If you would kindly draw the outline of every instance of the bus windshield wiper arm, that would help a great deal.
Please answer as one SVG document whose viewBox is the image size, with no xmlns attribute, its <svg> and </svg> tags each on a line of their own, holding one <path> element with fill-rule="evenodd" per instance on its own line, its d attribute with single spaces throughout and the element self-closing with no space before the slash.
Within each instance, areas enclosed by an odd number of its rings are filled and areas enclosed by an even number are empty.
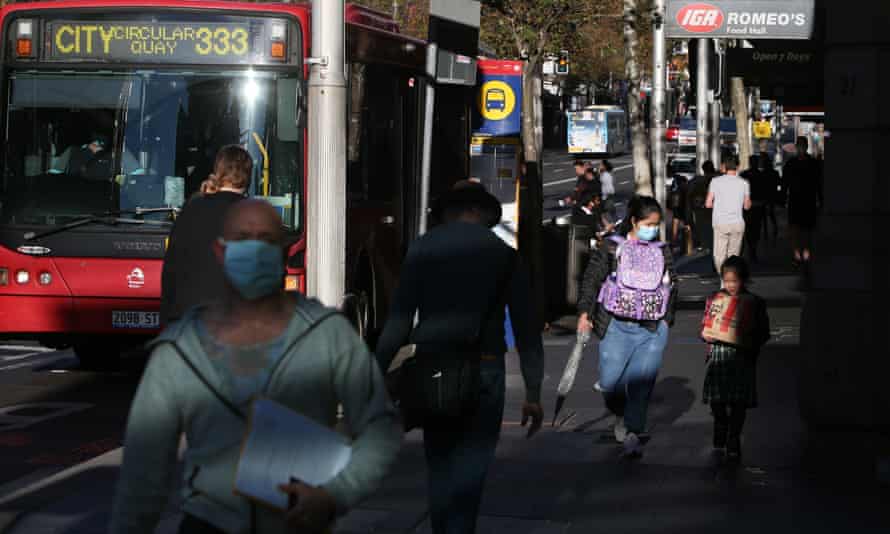
<svg viewBox="0 0 890 534">
<path fill-rule="evenodd" d="M 112 226 L 119 224 L 129 224 L 165 226 L 171 224 L 169 221 L 157 221 L 116 217 L 112 214 L 108 215 L 103 214 L 101 215 L 89 215 L 66 224 L 54 227 L 40 233 L 30 232 L 25 233 L 23 237 L 26 241 L 30 241 L 90 224 L 102 224 Z"/>
</svg>

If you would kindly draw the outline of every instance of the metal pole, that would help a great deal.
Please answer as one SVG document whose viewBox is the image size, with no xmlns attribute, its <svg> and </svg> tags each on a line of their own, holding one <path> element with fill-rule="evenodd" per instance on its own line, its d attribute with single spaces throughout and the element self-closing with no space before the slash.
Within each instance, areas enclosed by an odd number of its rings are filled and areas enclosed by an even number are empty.
<svg viewBox="0 0 890 534">
<path fill-rule="evenodd" d="M 426 82 L 424 121 L 423 125 L 424 133 L 422 155 L 422 162 L 419 201 L 420 210 L 418 222 L 418 235 L 422 235 L 427 231 L 428 223 L 429 200 L 431 177 L 432 151 L 434 114 L 435 108 L 436 76 L 438 52 L 438 46 L 434 43 L 429 43 L 427 47 L 427 56 L 426 65 L 428 78 Z"/>
<path fill-rule="evenodd" d="M 699 38 L 697 45 L 696 100 L 696 144 L 697 170 L 701 171 L 702 164 L 709 159 L 708 115 L 709 105 L 709 39 Z"/>
<path fill-rule="evenodd" d="M 309 82 L 309 138 L 307 236 L 307 293 L 326 305 L 340 307 L 345 291 L 345 263 L 346 163 L 346 98 L 344 0 L 312 0 L 312 65 Z"/>
<path fill-rule="evenodd" d="M 665 127 L 665 77 L 666 47 L 664 25 L 665 0 L 655 0 L 653 19 L 654 19 L 653 36 L 653 77 L 651 116 L 651 122 L 652 126 L 650 131 L 652 151 L 652 159 L 654 167 L 654 181 L 655 197 L 661 206 L 665 205 L 666 192 Z M 665 233 L 665 225 L 662 225 L 662 232 Z"/>
<path fill-rule="evenodd" d="M 710 116 L 710 158 L 718 170 L 720 169 L 722 152 L 721 151 L 721 132 L 720 121 L 722 114 L 722 101 L 724 90 L 723 85 L 723 59 L 720 40 L 714 39 L 713 42 L 716 61 L 717 71 L 713 73 L 715 90 L 709 110 Z"/>
<path fill-rule="evenodd" d="M 709 108 L 710 114 L 710 159 L 719 171 L 721 162 L 721 147 L 720 124 L 722 105 L 722 100 L 718 98 L 714 98 Z"/>
</svg>

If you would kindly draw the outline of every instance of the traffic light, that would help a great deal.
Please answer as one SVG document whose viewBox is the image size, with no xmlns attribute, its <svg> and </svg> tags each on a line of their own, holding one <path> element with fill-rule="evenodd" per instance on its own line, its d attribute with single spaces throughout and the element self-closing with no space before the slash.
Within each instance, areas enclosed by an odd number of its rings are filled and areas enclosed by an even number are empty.
<svg viewBox="0 0 890 534">
<path fill-rule="evenodd" d="M 556 73 L 562 75 L 569 74 L 569 54 L 567 50 L 561 51 L 558 59 Z"/>
</svg>

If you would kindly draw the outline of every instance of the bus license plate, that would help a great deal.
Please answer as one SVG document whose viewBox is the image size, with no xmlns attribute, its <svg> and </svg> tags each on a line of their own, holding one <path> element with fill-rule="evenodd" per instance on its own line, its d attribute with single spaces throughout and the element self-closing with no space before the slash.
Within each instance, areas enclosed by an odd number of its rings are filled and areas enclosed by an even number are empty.
<svg viewBox="0 0 890 534">
<path fill-rule="evenodd" d="M 135 311 L 112 311 L 112 328 L 152 329 L 159 327 L 159 312 Z"/>
</svg>

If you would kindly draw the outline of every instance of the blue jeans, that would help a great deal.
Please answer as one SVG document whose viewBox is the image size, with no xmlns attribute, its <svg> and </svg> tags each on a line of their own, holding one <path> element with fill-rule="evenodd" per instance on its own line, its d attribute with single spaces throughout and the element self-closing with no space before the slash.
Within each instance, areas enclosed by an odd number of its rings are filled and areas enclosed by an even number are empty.
<svg viewBox="0 0 890 534">
<path fill-rule="evenodd" d="M 474 534 L 487 471 L 494 457 L 503 418 L 505 391 L 504 358 L 500 356 L 490 361 L 483 360 L 481 372 L 481 392 L 479 408 L 475 413 L 460 419 L 435 421 L 424 426 L 424 441 L 428 470 L 428 486 L 430 514 L 433 534 Z"/>
<path fill-rule="evenodd" d="M 600 356 L 599 365 L 599 383 L 604 395 L 607 407 L 618 416 L 623 416 L 628 431 L 639 434 L 645 430 L 649 399 L 662 363 L 663 354 L 668 340 L 668 325 L 663 321 L 659 321 L 656 332 L 652 332 L 637 323 L 612 319 L 605 336 L 599 345 Z"/>
</svg>

